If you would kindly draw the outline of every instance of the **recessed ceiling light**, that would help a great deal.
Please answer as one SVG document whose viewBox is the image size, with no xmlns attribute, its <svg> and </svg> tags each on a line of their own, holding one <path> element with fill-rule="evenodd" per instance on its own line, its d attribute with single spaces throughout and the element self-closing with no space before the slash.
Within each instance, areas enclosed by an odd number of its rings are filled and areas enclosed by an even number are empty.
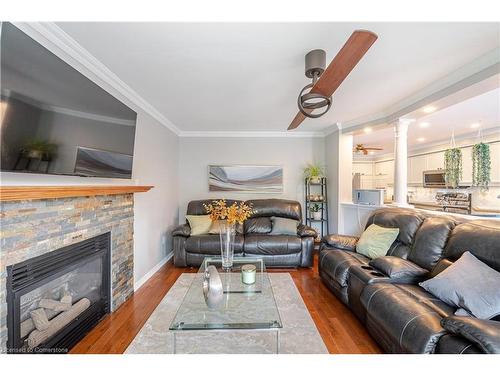
<svg viewBox="0 0 500 375">
<path fill-rule="evenodd" d="M 372 132 L 372 128 L 368 127 L 365 127 L 364 130 L 365 133 L 371 133 Z"/>
<path fill-rule="evenodd" d="M 425 140 L 425 138 L 423 137 L 417 138 L 417 141 L 420 142 L 424 142 Z"/>
<path fill-rule="evenodd" d="M 422 122 L 418 125 L 422 128 L 426 128 L 429 127 L 430 123 L 428 122 Z"/>
<path fill-rule="evenodd" d="M 431 113 L 435 111 L 436 111 L 437 108 L 433 106 L 427 106 L 423 108 L 423 112 L 426 113 Z"/>
<path fill-rule="evenodd" d="M 370 156 L 371 155 L 375 154 L 375 152 L 373 151 L 369 151 Z"/>
<path fill-rule="evenodd" d="M 479 128 L 481 126 L 480 123 L 476 122 L 477 123 L 472 123 L 470 126 L 470 128 L 475 129 L 475 128 Z"/>
</svg>

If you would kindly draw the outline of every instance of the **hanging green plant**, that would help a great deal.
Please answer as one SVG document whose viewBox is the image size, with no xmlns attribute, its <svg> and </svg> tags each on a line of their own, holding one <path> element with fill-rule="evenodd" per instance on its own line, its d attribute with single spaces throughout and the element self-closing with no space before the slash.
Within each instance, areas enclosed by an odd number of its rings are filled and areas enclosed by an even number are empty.
<svg viewBox="0 0 500 375">
<path fill-rule="evenodd" d="M 462 153 L 460 148 L 452 148 L 445 151 L 445 178 L 446 184 L 448 187 L 457 188 L 462 177 Z"/>
<path fill-rule="evenodd" d="M 480 187 L 482 191 L 488 190 L 488 186 L 490 182 L 491 165 L 490 156 L 490 149 L 489 145 L 481 142 L 473 146 L 472 153 L 472 163 L 473 161 L 472 174 L 473 186 Z"/>
</svg>

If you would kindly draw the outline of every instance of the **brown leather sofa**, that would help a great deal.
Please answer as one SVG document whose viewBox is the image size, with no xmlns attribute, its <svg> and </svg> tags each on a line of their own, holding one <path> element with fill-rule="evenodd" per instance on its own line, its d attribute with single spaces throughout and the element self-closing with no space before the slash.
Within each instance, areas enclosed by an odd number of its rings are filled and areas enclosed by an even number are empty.
<svg viewBox="0 0 500 375">
<path fill-rule="evenodd" d="M 323 239 L 319 256 L 319 270 L 320 276 L 329 289 L 346 304 L 366 326 L 369 332 L 386 352 L 395 353 L 500 353 L 500 316 L 487 321 L 471 317 L 459 317 L 454 315 L 456 310 L 420 287 L 418 283 L 439 274 L 460 257 L 465 251 L 469 251 L 482 261 L 494 269 L 500 272 L 500 220 L 464 220 L 449 216 L 431 215 L 412 209 L 384 208 L 373 212 L 367 221 L 367 227 L 373 223 L 385 227 L 399 227 L 399 234 L 386 256 L 372 260 L 356 252 L 357 237 L 338 235 L 327 236 Z"/>
<path fill-rule="evenodd" d="M 234 249 L 235 255 L 251 257 L 262 257 L 267 267 L 311 267 L 313 263 L 314 238 L 318 235 L 315 230 L 302 224 L 298 226 L 296 235 L 271 235 L 272 226 L 271 217 L 279 217 L 292 219 L 302 222 L 301 204 L 296 201 L 277 199 L 260 199 L 246 201 L 255 211 L 242 227 L 237 227 L 237 232 Z M 182 267 L 190 266 L 198 267 L 206 256 L 220 256 L 220 238 L 218 234 L 210 234 L 191 236 L 189 224 L 185 223 L 173 230 L 174 265 Z M 187 215 L 207 215 L 203 205 L 214 200 L 197 200 L 189 202 L 187 209 Z M 227 200 L 228 205 L 240 201 Z"/>
</svg>

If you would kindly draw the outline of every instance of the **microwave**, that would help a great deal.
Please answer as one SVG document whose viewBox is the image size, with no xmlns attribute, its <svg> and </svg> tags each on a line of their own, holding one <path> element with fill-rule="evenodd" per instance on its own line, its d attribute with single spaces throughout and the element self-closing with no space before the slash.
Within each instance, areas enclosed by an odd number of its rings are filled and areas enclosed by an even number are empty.
<svg viewBox="0 0 500 375">
<path fill-rule="evenodd" d="M 445 171 L 441 169 L 437 169 L 439 170 L 432 170 L 424 171 L 423 174 L 423 186 L 429 188 L 441 188 L 446 187 L 445 175 Z"/>
</svg>

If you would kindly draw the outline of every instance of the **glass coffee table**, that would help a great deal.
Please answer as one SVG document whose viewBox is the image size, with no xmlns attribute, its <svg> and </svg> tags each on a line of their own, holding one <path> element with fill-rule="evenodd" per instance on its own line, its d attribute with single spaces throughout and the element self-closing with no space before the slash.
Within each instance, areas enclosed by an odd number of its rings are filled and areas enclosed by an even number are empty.
<svg viewBox="0 0 500 375">
<path fill-rule="evenodd" d="M 169 328 L 174 334 L 174 353 L 177 347 L 178 334 L 196 331 L 200 332 L 201 336 L 206 335 L 207 331 L 232 331 L 241 330 L 262 331 L 267 334 L 272 334 L 276 352 L 279 352 L 279 329 L 283 327 L 269 278 L 262 258 L 252 257 L 235 257 L 232 270 L 222 270 L 220 257 L 206 257 L 203 262 L 198 272 L 193 278 L 192 282 Z M 217 269 L 221 278 L 223 289 L 222 301 L 215 307 L 209 307 L 206 302 L 203 291 L 203 284 L 205 269 L 213 264 Z M 256 280 L 254 284 L 246 285 L 241 280 L 241 267 L 247 264 L 256 265 Z"/>
</svg>

